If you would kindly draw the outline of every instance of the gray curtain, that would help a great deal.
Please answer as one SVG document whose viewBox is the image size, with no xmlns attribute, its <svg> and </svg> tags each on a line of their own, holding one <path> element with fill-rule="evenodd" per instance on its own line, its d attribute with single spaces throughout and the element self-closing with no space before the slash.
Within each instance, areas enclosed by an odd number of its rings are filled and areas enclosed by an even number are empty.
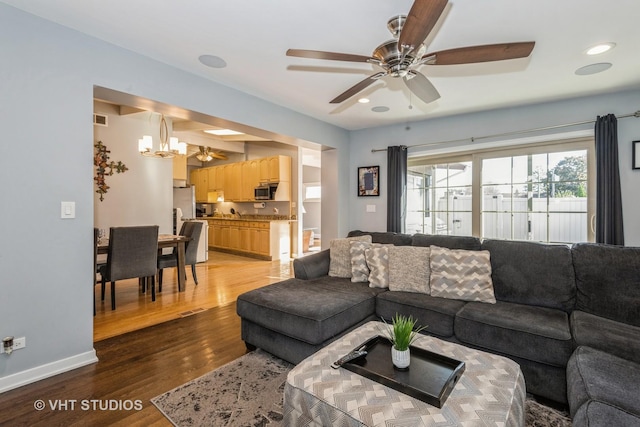
<svg viewBox="0 0 640 427">
<path fill-rule="evenodd" d="M 407 159 L 407 146 L 389 146 L 387 149 L 387 213 L 387 231 L 394 232 L 404 232 L 406 208 Z"/>
<path fill-rule="evenodd" d="M 596 242 L 617 245 L 624 245 L 624 239 L 622 209 L 622 202 L 619 172 L 617 126 L 617 119 L 612 113 L 602 117 L 598 116 L 595 125 L 595 141 L 597 182 L 596 189 L 597 193 L 596 200 Z"/>
</svg>

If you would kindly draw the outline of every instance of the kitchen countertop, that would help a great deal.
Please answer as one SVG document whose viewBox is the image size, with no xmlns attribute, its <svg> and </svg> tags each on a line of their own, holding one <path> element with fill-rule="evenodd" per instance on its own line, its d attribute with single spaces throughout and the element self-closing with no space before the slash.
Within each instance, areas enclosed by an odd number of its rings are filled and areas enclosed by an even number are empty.
<svg viewBox="0 0 640 427">
<path fill-rule="evenodd" d="M 249 221 L 263 221 L 267 222 L 280 221 L 297 221 L 294 219 L 292 219 L 285 215 L 241 215 L 243 216 L 226 214 L 225 215 L 211 216 L 204 216 L 195 218 L 198 220 L 226 220 Z"/>
</svg>

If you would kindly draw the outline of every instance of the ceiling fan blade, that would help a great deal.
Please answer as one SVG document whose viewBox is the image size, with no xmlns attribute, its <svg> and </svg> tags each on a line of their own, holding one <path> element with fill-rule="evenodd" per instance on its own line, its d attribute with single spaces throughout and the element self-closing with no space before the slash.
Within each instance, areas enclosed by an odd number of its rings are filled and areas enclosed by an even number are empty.
<svg viewBox="0 0 640 427">
<path fill-rule="evenodd" d="M 366 88 L 380 78 L 387 74 L 383 72 L 379 72 L 366 78 L 350 88 L 329 102 L 332 104 L 340 103 L 353 96 Z"/>
<path fill-rule="evenodd" d="M 473 63 L 487 62 L 521 58 L 527 57 L 531 54 L 536 42 L 520 42 L 516 43 L 508 43 L 474 46 L 452 49 L 428 54 L 424 57 L 431 57 L 435 56 L 435 59 L 426 62 L 431 65 L 449 65 Z"/>
<path fill-rule="evenodd" d="M 350 54 L 330 52 L 312 50 L 294 49 L 288 49 L 286 55 L 288 56 L 317 59 L 353 62 L 363 62 L 365 63 L 375 59 L 367 56 L 361 55 Z"/>
<path fill-rule="evenodd" d="M 422 74 L 416 71 L 411 71 L 404 78 L 405 83 L 410 90 L 414 94 L 425 103 L 430 103 L 440 98 L 440 94 L 430 81 Z"/>
<path fill-rule="evenodd" d="M 406 52 L 416 49 L 421 45 L 435 26 L 437 22 L 448 2 L 447 0 L 415 0 L 415 1 L 408 15 L 404 24 L 398 40 L 398 46 L 402 52 L 403 47 Z"/>
<path fill-rule="evenodd" d="M 211 157 L 212 157 L 216 159 L 223 160 L 227 160 L 228 158 L 227 156 L 221 153 L 210 152 Z"/>
</svg>

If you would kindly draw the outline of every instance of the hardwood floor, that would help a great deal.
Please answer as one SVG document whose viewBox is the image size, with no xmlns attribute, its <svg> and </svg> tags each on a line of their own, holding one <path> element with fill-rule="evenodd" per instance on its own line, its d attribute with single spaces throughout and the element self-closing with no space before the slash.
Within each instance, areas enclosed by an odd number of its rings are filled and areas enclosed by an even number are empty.
<svg viewBox="0 0 640 427">
<path fill-rule="evenodd" d="M 291 263 L 267 262 L 211 252 L 207 264 L 198 264 L 197 271 L 199 285 L 195 286 L 189 271 L 186 292 L 177 294 L 175 272 L 165 271 L 163 289 L 156 302 L 151 302 L 151 295 L 140 295 L 137 281 L 119 281 L 116 288 L 117 308 L 111 312 L 108 291 L 105 302 L 100 301 L 100 286 L 96 286 L 97 314 L 94 325 L 95 348 L 100 362 L 3 393 L 0 402 L 0 425 L 21 426 L 130 426 L 134 425 L 155 426 L 171 426 L 165 417 L 150 403 L 150 399 L 240 357 L 246 350 L 240 338 L 240 320 L 235 311 L 235 301 L 238 295 L 248 290 L 279 281 L 292 276 Z M 34 407 L 40 399 L 46 408 L 38 412 Z M 136 406 L 130 410 L 113 408 L 119 406 Z M 197 312 L 183 318 L 179 313 L 190 312 Z"/>
<path fill-rule="evenodd" d="M 188 268 L 185 292 L 177 292 L 177 277 L 175 268 L 164 270 L 162 292 L 157 293 L 156 301 L 152 303 L 150 294 L 141 294 L 137 279 L 118 281 L 116 285 L 116 311 L 111 311 L 110 284 L 107 283 L 105 300 L 101 302 L 100 285 L 96 285 L 95 294 L 97 313 L 94 319 L 94 342 L 166 321 L 180 318 L 181 314 L 226 305 L 236 300 L 237 296 L 249 290 L 282 280 L 293 276 L 291 262 L 284 263 L 259 260 L 219 252 L 209 251 L 209 261 L 195 265 L 199 286 L 194 284 L 190 268 Z"/>
</svg>

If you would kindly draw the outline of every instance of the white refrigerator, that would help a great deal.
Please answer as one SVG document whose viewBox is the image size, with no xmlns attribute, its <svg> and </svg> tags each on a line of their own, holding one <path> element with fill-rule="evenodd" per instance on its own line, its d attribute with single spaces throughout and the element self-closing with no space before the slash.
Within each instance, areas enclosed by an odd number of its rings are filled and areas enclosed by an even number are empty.
<svg viewBox="0 0 640 427">
<path fill-rule="evenodd" d="M 175 231 L 177 234 L 180 230 L 184 221 L 191 220 L 195 220 L 196 216 L 195 204 L 195 186 L 190 186 L 192 187 L 173 188 L 173 204 L 175 219 Z M 208 260 L 208 222 L 205 220 L 199 220 L 203 223 L 202 232 L 199 240 L 197 256 L 197 262 L 204 262 Z"/>
</svg>

